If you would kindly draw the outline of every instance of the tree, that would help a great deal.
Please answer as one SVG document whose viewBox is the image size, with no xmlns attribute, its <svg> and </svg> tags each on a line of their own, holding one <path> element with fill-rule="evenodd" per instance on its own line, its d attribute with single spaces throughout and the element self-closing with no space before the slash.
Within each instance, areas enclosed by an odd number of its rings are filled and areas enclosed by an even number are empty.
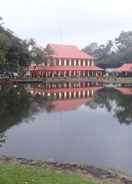
<svg viewBox="0 0 132 184">
<path fill-rule="evenodd" d="M 122 31 L 119 36 L 119 37 L 115 39 L 118 49 L 121 51 L 125 49 L 127 49 L 131 47 L 132 47 L 132 31 L 127 31 L 129 32 Z"/>
<path fill-rule="evenodd" d="M 118 119 L 119 123 L 124 123 L 128 125 L 132 123 L 132 113 L 131 108 L 132 110 L 132 96 L 130 95 L 124 95 L 114 89 L 110 88 L 112 89 L 103 88 L 103 89 L 97 92 L 95 97 L 94 101 L 89 104 L 87 104 L 90 108 L 95 109 L 99 107 L 100 108 L 106 108 L 108 112 L 112 112 L 113 116 Z M 113 105 L 114 103 L 114 107 Z"/>
<path fill-rule="evenodd" d="M 2 26 L 3 22 L 3 18 L 1 16 L 0 18 L 0 26 Z"/>
<path fill-rule="evenodd" d="M 47 53 L 46 49 L 45 49 L 41 47 L 37 46 L 36 42 L 32 39 L 28 40 L 24 40 L 24 42 L 30 54 L 31 63 L 39 64 L 41 63 L 45 63 L 46 61 Z"/>
<path fill-rule="evenodd" d="M 132 31 L 127 31 L 129 32 L 122 31 L 119 36 L 120 37 L 115 38 L 115 40 L 113 41 L 109 40 L 106 44 L 99 45 L 98 43 L 92 43 L 87 46 L 83 49 L 86 53 L 89 53 L 95 56 L 96 58 L 96 64 L 104 68 L 111 67 L 117 67 L 124 63 L 131 62 L 132 60 Z"/>
<path fill-rule="evenodd" d="M 87 46 L 82 50 L 86 52 L 88 52 L 86 53 L 97 55 L 95 53 L 98 48 L 98 43 L 94 42 L 93 42 Z"/>
<path fill-rule="evenodd" d="M 44 62 L 45 58 L 45 55 L 44 48 L 38 47 L 36 43 L 33 39 L 28 40 L 30 41 L 23 40 L 14 35 L 14 34 L 11 30 L 6 28 L 2 25 L 2 20 L 3 20 L 0 16 L 0 70 L 6 71 L 4 70 L 14 71 L 18 71 L 22 68 L 28 65 L 32 62 L 36 63 L 40 63 Z"/>
<path fill-rule="evenodd" d="M 0 68 L 1 68 L 5 67 L 6 63 L 6 54 L 8 53 L 9 45 L 9 37 L 4 33 L 0 33 Z"/>
</svg>

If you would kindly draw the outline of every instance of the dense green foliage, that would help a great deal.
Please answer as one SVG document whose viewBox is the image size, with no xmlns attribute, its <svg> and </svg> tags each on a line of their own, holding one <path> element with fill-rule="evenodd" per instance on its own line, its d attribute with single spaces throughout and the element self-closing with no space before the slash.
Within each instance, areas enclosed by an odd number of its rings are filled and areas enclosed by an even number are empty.
<svg viewBox="0 0 132 184">
<path fill-rule="evenodd" d="M 0 147 L 5 142 L 6 138 L 4 134 L 5 131 L 14 125 L 18 124 L 19 123 L 24 119 L 22 118 L 26 118 L 29 116 L 30 112 L 31 104 L 31 100 L 30 96 L 25 90 L 23 87 L 13 87 L 5 85 L 6 86 L 2 86 L 0 92 L 0 101 L 1 105 L 0 114 Z"/>
<path fill-rule="evenodd" d="M 23 40 L 19 38 L 10 30 L 4 27 L 2 23 L 2 18 L 0 18 L 0 71 L 17 71 L 17 72 L 21 71 L 21 69 L 31 63 L 40 63 L 44 62 L 45 58 L 45 49 L 38 46 L 37 45 L 33 39 L 27 40 Z"/>
<path fill-rule="evenodd" d="M 132 31 L 124 32 L 125 31 L 121 32 L 118 38 L 114 38 L 116 39 L 113 41 L 109 40 L 106 44 L 99 45 L 98 43 L 92 43 L 87 46 L 83 49 L 84 51 L 93 55 L 96 59 L 96 63 L 97 65 L 105 68 L 110 67 L 115 67 L 119 66 L 124 63 L 128 63 L 132 62 Z"/>
<path fill-rule="evenodd" d="M 51 170 L 44 168 L 38 168 L 25 166 L 15 165 L 0 165 L 0 184 L 95 184 L 95 182 L 89 181 L 85 179 L 83 179 L 79 176 L 75 174 L 71 174 L 62 172 L 56 172 L 58 171 Z"/>
<path fill-rule="evenodd" d="M 25 44 L 23 40 L 19 39 L 18 37 L 13 34 L 13 32 L 8 29 L 4 28 L 2 24 L 0 24 L 0 70 L 9 71 L 15 71 L 19 70 L 20 67 L 23 66 L 27 65 L 30 61 L 30 55 L 28 49 Z"/>
<path fill-rule="evenodd" d="M 1 147 L 4 142 L 5 144 L 6 139 L 5 134 L 4 134 L 6 130 L 15 125 L 17 125 L 22 122 L 23 119 L 27 120 L 29 117 L 31 118 L 33 114 L 37 113 L 40 109 L 40 106 L 42 109 L 45 105 L 45 102 L 42 97 L 36 96 L 34 97 L 29 94 L 24 87 L 25 86 L 17 86 L 7 85 L 3 85 L 1 86 L 0 95 L 0 103 L 2 108 L 0 108 L 0 145 Z"/>
</svg>

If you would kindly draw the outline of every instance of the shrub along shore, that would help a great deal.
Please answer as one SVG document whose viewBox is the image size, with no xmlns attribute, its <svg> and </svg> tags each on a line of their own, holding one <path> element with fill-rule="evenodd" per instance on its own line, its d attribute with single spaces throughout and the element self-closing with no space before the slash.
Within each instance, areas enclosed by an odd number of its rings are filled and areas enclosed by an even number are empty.
<svg viewBox="0 0 132 184">
<path fill-rule="evenodd" d="M 92 166 L 81 166 L 81 165 L 65 163 L 65 164 L 55 162 L 41 161 L 30 160 L 22 158 L 9 157 L 5 156 L 1 156 L 0 159 L 0 184 L 106 184 L 132 184 L 132 178 L 127 176 L 127 175 L 111 170 L 97 168 Z"/>
</svg>

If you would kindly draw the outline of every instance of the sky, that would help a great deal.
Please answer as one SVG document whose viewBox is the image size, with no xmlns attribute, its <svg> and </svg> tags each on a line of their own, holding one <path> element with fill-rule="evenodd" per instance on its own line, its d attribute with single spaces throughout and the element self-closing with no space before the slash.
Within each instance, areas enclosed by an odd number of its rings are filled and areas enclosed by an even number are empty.
<svg viewBox="0 0 132 184">
<path fill-rule="evenodd" d="M 73 44 L 77 45 L 82 48 L 92 42 L 104 43 L 108 40 L 112 40 L 119 35 L 121 31 L 125 31 L 132 30 L 132 0 L 10 0 L 1 0 L 0 7 L 0 16 L 3 17 L 5 26 L 12 30 L 15 34 L 23 39 L 27 39 L 34 38 L 40 46 L 44 46 L 48 43 Z"/>
</svg>

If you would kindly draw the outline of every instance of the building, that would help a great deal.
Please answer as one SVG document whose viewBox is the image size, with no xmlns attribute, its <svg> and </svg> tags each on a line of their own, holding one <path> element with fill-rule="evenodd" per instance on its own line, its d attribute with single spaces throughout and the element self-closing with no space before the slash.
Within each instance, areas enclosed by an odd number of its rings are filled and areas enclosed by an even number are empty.
<svg viewBox="0 0 132 184">
<path fill-rule="evenodd" d="M 99 68 L 100 67 L 95 66 L 93 57 L 80 50 L 75 46 L 70 45 L 52 44 L 48 44 L 46 49 L 48 52 L 47 57 L 45 63 L 37 65 L 31 65 L 29 68 L 31 75 L 32 78 L 61 78 L 61 77 L 65 78 L 69 77 L 70 78 L 79 77 L 77 78 L 84 77 L 99 77 L 103 75 L 103 69 Z"/>
<path fill-rule="evenodd" d="M 132 64 L 130 63 L 128 64 L 124 64 L 121 66 L 117 68 L 114 68 L 112 71 L 112 72 L 115 76 L 122 77 L 132 77 Z"/>
</svg>

